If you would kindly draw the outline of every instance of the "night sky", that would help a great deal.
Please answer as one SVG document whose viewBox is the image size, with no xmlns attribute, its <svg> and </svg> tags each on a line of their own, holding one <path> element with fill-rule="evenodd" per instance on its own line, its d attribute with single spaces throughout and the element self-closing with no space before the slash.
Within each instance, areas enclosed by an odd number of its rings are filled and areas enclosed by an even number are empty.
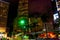
<svg viewBox="0 0 60 40">
<path fill-rule="evenodd" d="M 52 19 L 52 13 L 48 13 L 48 11 L 51 7 L 52 8 L 51 0 L 29 0 L 29 12 L 32 12 L 30 14 L 34 13 L 32 14 L 35 15 L 36 14 L 41 15 L 42 13 L 43 17 L 42 18 L 44 21 L 46 19 L 45 16 L 46 15 L 48 15 L 47 18 L 48 16 L 47 20 L 49 20 L 51 23 Z M 50 10 L 50 12 L 51 12 L 51 11 Z M 46 13 L 47 13 L 48 14 L 46 14 Z M 50 19 L 48 19 L 48 18 L 49 18 Z M 44 14 L 44 15 L 43 15 L 43 14 Z"/>
<path fill-rule="evenodd" d="M 49 0 L 29 0 L 29 8 L 30 12 L 36 12 L 43 13 L 47 12 L 47 8 L 50 7 L 51 9 L 51 1 Z"/>
</svg>

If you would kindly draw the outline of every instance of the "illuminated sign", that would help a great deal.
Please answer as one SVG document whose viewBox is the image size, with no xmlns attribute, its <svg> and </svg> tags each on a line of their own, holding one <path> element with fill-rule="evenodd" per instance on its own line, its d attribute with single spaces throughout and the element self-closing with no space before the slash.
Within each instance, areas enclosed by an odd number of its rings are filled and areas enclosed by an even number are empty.
<svg viewBox="0 0 60 40">
<path fill-rule="evenodd" d="M 58 13 L 57 13 L 52 16 L 54 16 L 54 20 L 57 20 L 55 19 L 59 18 Z"/>
<path fill-rule="evenodd" d="M 54 23 L 58 23 L 59 16 L 58 13 L 56 13 L 53 15 L 54 19 Z"/>
</svg>

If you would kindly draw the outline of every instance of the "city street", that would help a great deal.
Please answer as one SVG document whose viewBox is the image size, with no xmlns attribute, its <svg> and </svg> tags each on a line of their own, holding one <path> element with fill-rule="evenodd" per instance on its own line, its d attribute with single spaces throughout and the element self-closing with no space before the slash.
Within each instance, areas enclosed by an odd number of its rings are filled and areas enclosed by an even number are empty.
<svg viewBox="0 0 60 40">
<path fill-rule="evenodd" d="M 60 40 L 60 0 L 0 0 L 0 40 Z"/>
</svg>

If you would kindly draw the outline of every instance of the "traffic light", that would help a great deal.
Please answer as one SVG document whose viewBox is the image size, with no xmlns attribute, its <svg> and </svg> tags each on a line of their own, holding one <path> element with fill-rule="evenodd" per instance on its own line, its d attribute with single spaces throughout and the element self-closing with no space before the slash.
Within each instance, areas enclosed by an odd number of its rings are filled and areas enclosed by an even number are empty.
<svg viewBox="0 0 60 40">
<path fill-rule="evenodd" d="M 18 22 L 18 24 L 22 26 L 25 25 L 26 22 L 25 19 L 19 19 Z"/>
<path fill-rule="evenodd" d="M 24 17 L 19 17 L 17 21 L 18 27 L 22 28 L 23 29 L 27 27 L 28 23 L 28 18 Z"/>
</svg>

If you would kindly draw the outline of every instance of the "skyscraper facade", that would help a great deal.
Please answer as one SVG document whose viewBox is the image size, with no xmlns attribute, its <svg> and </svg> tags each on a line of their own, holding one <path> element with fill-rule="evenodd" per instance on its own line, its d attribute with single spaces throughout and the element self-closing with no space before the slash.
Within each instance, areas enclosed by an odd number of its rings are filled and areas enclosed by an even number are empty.
<svg viewBox="0 0 60 40">
<path fill-rule="evenodd" d="M 28 16 L 28 0 L 21 0 L 19 1 L 18 10 L 18 16 L 23 16 L 21 15 Z"/>
<path fill-rule="evenodd" d="M 20 28 L 17 27 L 16 21 L 18 17 L 27 17 L 28 19 L 28 0 L 19 0 L 18 8 L 17 12 L 18 10 L 17 17 L 15 20 L 14 25 L 14 30 L 17 31 L 21 31 Z"/>
<path fill-rule="evenodd" d="M 5 29 L 4 30 L 6 31 L 7 20 L 8 12 L 9 3 L 4 1 L 0 1 L 0 27 L 4 27 Z"/>
</svg>

